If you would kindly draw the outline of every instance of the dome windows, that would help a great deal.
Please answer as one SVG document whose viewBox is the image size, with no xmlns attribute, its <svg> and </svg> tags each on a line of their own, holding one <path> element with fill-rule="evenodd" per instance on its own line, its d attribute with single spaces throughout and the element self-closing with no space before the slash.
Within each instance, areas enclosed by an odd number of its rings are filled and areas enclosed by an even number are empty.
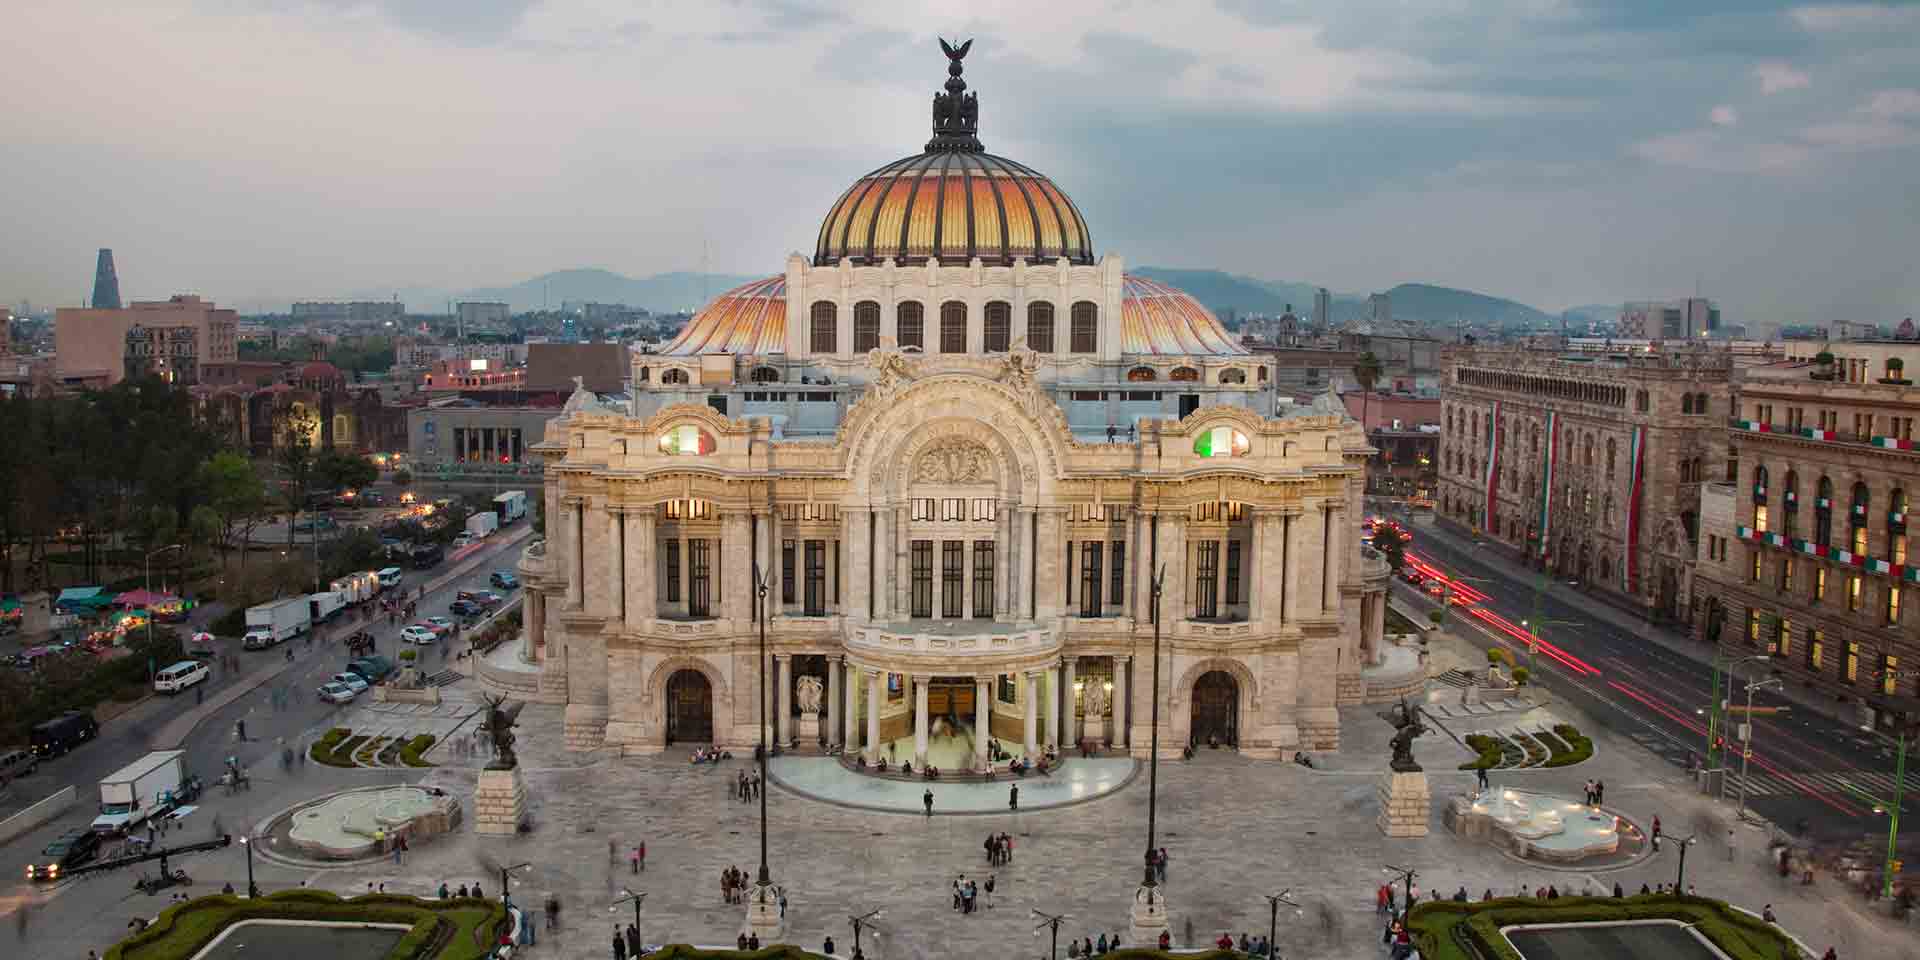
<svg viewBox="0 0 1920 960">
<path fill-rule="evenodd" d="M 1007 352 L 1010 346 L 1011 332 L 1011 305 L 1004 301 L 992 301 L 986 304 L 984 312 L 984 349 L 988 352 Z"/>
<path fill-rule="evenodd" d="M 690 380 L 687 370 L 679 368 L 668 368 L 661 373 L 660 380 L 661 385 L 687 385 Z"/>
<path fill-rule="evenodd" d="M 947 301 L 941 305 L 939 353 L 960 354 L 967 352 L 967 305 L 960 301 Z"/>
<path fill-rule="evenodd" d="M 1219 382 L 1224 385 L 1231 384 L 1244 385 L 1246 381 L 1245 371 L 1237 368 L 1231 368 L 1222 371 L 1219 376 Z"/>
<path fill-rule="evenodd" d="M 690 424 L 684 424 L 672 428 L 662 434 L 658 442 L 658 448 L 662 454 L 673 456 L 705 456 L 714 452 L 717 445 L 714 436 L 705 430 Z"/>
<path fill-rule="evenodd" d="M 1172 370 L 1168 379 L 1175 382 L 1198 382 L 1200 378 L 1199 370 L 1192 367 L 1182 366 Z"/>
<path fill-rule="evenodd" d="M 902 349 L 925 350 L 924 319 L 924 306 L 915 300 L 899 303 L 897 310 L 897 326 L 896 343 Z"/>
<path fill-rule="evenodd" d="M 822 301 L 814 302 L 811 311 L 810 350 L 816 354 L 831 354 L 837 352 L 837 306 L 833 301 Z"/>
<path fill-rule="evenodd" d="M 1131 382 L 1151 382 L 1157 380 L 1156 371 L 1149 367 L 1140 366 L 1130 369 L 1127 374 L 1127 380 Z"/>
<path fill-rule="evenodd" d="M 1053 353 L 1055 349 L 1054 330 L 1054 308 L 1051 302 L 1036 301 L 1029 304 L 1027 319 L 1027 347 L 1038 353 Z"/>
<path fill-rule="evenodd" d="M 1070 351 L 1074 353 L 1098 353 L 1098 308 L 1092 301 L 1078 301 L 1071 306 L 1071 332 Z"/>
<path fill-rule="evenodd" d="M 1196 455 L 1206 458 L 1238 457 L 1245 456 L 1250 452 L 1250 439 L 1242 432 L 1229 426 L 1216 426 L 1202 431 L 1196 439 L 1194 445 L 1194 451 Z"/>
<path fill-rule="evenodd" d="M 853 351 L 858 355 L 878 348 L 880 333 L 880 305 L 873 301 L 862 301 L 854 304 Z"/>
</svg>

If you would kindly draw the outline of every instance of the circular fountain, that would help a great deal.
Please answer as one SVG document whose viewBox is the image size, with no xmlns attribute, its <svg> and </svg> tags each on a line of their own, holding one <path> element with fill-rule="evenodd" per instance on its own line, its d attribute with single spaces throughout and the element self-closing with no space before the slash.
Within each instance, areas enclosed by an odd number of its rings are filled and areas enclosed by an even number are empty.
<svg viewBox="0 0 1920 960">
<path fill-rule="evenodd" d="M 313 859 L 334 861 L 366 859 L 382 856 L 390 839 L 406 835 L 411 843 L 457 828 L 461 818 L 461 805 L 443 790 L 413 786 L 385 786 L 346 791 L 326 796 L 288 811 L 268 829 L 290 849 Z"/>
<path fill-rule="evenodd" d="M 1566 863 L 1619 853 L 1623 836 L 1634 829 L 1612 813 L 1562 797 L 1507 788 L 1454 797 L 1446 811 L 1444 820 L 1458 835 L 1485 838 L 1521 857 Z"/>
</svg>

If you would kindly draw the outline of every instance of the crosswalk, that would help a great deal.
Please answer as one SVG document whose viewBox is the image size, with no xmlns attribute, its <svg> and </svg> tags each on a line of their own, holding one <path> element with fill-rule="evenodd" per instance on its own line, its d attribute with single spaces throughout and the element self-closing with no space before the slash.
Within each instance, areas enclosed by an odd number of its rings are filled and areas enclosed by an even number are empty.
<svg viewBox="0 0 1920 960">
<path fill-rule="evenodd" d="M 1855 770 L 1831 771 L 1792 771 L 1787 776 L 1754 770 L 1746 775 L 1746 795 L 1751 796 L 1786 795 L 1797 794 L 1809 789 L 1841 797 L 1861 798 L 1861 792 L 1890 803 L 1896 790 L 1895 777 L 1890 773 Z M 1906 778 L 1905 797 L 1914 797 L 1920 790 L 1920 774 L 1909 773 Z M 1730 794 L 1738 792 L 1742 778 L 1737 769 L 1727 777 L 1725 790 Z"/>
</svg>

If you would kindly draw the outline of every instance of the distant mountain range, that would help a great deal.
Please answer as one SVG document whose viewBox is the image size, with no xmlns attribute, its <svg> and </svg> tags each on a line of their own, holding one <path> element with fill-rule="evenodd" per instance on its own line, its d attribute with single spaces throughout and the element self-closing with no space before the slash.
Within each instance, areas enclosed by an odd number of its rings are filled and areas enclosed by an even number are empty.
<svg viewBox="0 0 1920 960">
<path fill-rule="evenodd" d="M 454 295 L 455 300 L 507 301 L 515 312 L 559 308 L 566 300 L 628 305 L 660 313 L 695 310 L 725 291 L 760 278 L 738 275 L 677 272 L 632 278 L 600 268 L 557 270 L 508 287 L 479 288 Z"/>
<path fill-rule="evenodd" d="M 1310 283 L 1262 280 L 1209 269 L 1184 269 L 1141 266 L 1131 272 L 1175 286 L 1195 297 L 1224 319 L 1254 313 L 1277 315 L 1290 306 L 1303 319 L 1310 318 L 1318 287 Z M 1413 325 L 1444 328 L 1461 321 L 1534 324 L 1552 321 L 1556 317 L 1534 307 L 1503 298 L 1459 289 L 1422 283 L 1404 283 L 1387 289 L 1393 320 Z M 1366 295 L 1335 292 L 1330 305 L 1333 323 L 1347 323 L 1370 315 Z"/>
</svg>

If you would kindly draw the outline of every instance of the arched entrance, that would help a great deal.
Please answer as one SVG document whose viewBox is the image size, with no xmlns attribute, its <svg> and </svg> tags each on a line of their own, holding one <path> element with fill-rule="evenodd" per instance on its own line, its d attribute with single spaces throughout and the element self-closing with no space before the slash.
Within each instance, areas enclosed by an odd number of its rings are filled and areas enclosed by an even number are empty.
<svg viewBox="0 0 1920 960">
<path fill-rule="evenodd" d="M 1717 597 L 1708 599 L 1702 638 L 1706 642 L 1718 645 L 1725 620 L 1725 608 Z"/>
<path fill-rule="evenodd" d="M 681 669 L 670 676 L 666 688 L 666 740 L 669 745 L 678 742 L 713 742 L 713 697 L 711 685 L 703 673 L 693 669 Z"/>
<path fill-rule="evenodd" d="M 1238 685 L 1232 675 L 1225 671 L 1215 670 L 1202 675 L 1195 683 L 1193 693 L 1190 741 L 1195 747 L 1212 743 L 1228 746 L 1237 746 Z"/>
<path fill-rule="evenodd" d="M 1663 566 L 1660 577 L 1657 603 L 1659 619 L 1669 622 L 1676 620 L 1678 615 L 1679 583 L 1677 574 L 1672 567 Z"/>
</svg>

